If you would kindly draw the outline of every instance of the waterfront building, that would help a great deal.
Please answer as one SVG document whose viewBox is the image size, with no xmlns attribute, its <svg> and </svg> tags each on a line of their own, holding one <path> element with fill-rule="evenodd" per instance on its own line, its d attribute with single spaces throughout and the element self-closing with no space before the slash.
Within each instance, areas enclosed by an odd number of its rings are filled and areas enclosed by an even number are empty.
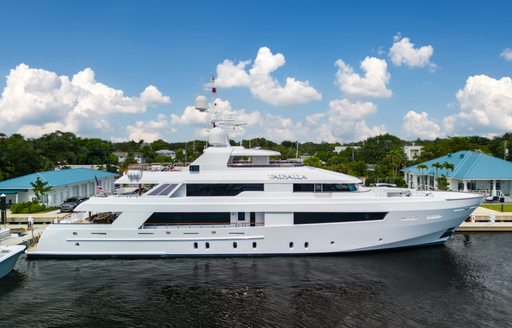
<svg viewBox="0 0 512 328">
<path fill-rule="evenodd" d="M 403 168 L 404 178 L 410 188 L 429 190 L 439 189 L 435 178 L 443 176 L 446 177 L 448 184 L 448 189 L 452 191 L 461 191 L 468 192 L 473 191 L 482 192 L 489 196 L 499 198 L 505 195 L 508 196 L 512 194 L 512 162 L 488 155 L 481 152 L 464 150 L 433 159 L 429 161 Z M 444 164 L 449 163 L 448 167 Z"/>
<path fill-rule="evenodd" d="M 113 152 L 113 155 L 117 157 L 118 158 L 118 162 L 121 163 L 125 162 L 127 158 L 128 158 L 130 154 L 127 152 Z M 136 152 L 131 154 L 132 156 L 138 164 L 140 164 L 145 163 L 145 159 L 142 153 L 141 153 Z"/>
<path fill-rule="evenodd" d="M 411 146 L 404 146 L 404 152 L 408 160 L 413 160 L 420 156 L 423 146 L 416 146 L 413 142 L 413 145 Z"/>
<path fill-rule="evenodd" d="M 160 150 L 156 151 L 156 153 L 162 156 L 168 157 L 172 159 L 175 159 L 176 157 L 176 152 L 171 150 L 165 149 Z"/>
<path fill-rule="evenodd" d="M 47 186 L 51 187 L 50 191 L 44 195 L 42 202 L 50 206 L 58 206 L 66 199 L 70 197 L 77 196 L 87 197 L 96 194 L 98 191 L 97 185 L 100 184 L 103 192 L 112 190 L 114 186 L 115 174 L 108 172 L 83 168 L 70 169 L 40 172 L 35 173 L 11 179 L 0 181 L 0 194 L 6 194 L 8 204 L 31 201 L 35 198 L 34 187 L 30 184 L 35 182 L 38 178 L 44 182 L 48 182 Z"/>
</svg>

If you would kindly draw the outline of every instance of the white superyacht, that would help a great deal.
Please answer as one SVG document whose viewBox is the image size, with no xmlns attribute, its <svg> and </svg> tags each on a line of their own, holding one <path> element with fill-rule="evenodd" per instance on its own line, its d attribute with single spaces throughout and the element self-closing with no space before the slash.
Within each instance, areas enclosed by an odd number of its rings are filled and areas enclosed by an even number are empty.
<svg viewBox="0 0 512 328">
<path fill-rule="evenodd" d="M 364 188 L 358 178 L 300 164 L 273 162 L 271 158 L 280 154 L 274 151 L 229 146 L 227 127 L 237 124 L 215 112 L 212 120 L 213 126 L 209 133 L 209 148 L 183 171 L 167 172 L 130 172 L 119 179 L 117 183 L 137 185 L 153 185 L 151 189 L 139 197 L 116 196 L 94 197 L 80 204 L 75 211 L 88 213 L 89 218 L 79 223 L 62 223 L 50 225 L 43 233 L 37 248 L 28 252 L 29 256 L 236 256 L 259 255 L 298 255 L 378 250 L 443 243 L 482 201 L 482 195 L 467 193 L 435 191 L 428 192 L 397 188 Z M 204 105 L 205 97 L 198 98 L 197 110 L 212 111 Z"/>
</svg>

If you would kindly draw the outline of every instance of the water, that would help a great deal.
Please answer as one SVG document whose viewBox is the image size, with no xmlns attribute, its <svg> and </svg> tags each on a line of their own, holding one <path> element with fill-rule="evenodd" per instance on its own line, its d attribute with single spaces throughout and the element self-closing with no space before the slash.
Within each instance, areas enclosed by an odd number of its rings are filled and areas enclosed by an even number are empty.
<svg viewBox="0 0 512 328">
<path fill-rule="evenodd" d="M 92 326 L 127 327 L 137 326 L 154 327 L 220 326 L 225 327 L 401 327 L 512 327 L 512 233 L 482 234 L 457 234 L 444 246 L 347 255 L 300 257 L 137 259 L 28 260 L 21 256 L 15 271 L 0 281 L 0 327 L 88 327 Z"/>
</svg>

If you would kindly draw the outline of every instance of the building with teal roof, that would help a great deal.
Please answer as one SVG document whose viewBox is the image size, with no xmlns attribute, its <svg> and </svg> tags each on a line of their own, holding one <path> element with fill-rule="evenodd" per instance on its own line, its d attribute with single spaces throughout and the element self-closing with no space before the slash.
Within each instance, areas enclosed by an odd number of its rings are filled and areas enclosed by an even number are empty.
<svg viewBox="0 0 512 328">
<path fill-rule="evenodd" d="M 508 196 L 512 194 L 512 162 L 501 159 L 481 152 L 464 150 L 433 159 L 429 161 L 403 168 L 404 178 L 410 188 L 421 189 L 437 189 L 437 185 L 436 176 L 443 176 L 447 178 L 449 189 L 453 191 L 474 191 L 483 192 L 490 196 L 495 196 L 499 197 L 504 195 Z M 441 165 L 441 168 L 436 168 L 437 164 Z M 450 164 L 447 169 L 446 163 Z"/>
<path fill-rule="evenodd" d="M 47 184 L 51 189 L 44 197 L 43 202 L 51 206 L 58 206 L 66 199 L 70 197 L 77 196 L 88 197 L 97 193 L 99 189 L 103 192 L 113 189 L 114 185 L 115 174 L 103 171 L 84 168 L 79 168 L 75 169 L 67 169 L 51 171 L 39 172 L 11 179 L 0 181 L 0 194 L 5 194 L 8 203 L 14 203 L 30 201 L 35 197 L 32 185 L 38 178 Z M 102 188 L 97 188 L 99 184 Z"/>
</svg>

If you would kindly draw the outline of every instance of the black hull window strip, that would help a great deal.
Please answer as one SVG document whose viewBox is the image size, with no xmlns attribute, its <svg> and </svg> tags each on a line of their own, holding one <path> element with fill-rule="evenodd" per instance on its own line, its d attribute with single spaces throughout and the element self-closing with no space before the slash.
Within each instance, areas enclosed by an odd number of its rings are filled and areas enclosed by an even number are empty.
<svg viewBox="0 0 512 328">
<path fill-rule="evenodd" d="M 188 197 L 199 196 L 235 196 L 245 191 L 264 191 L 264 184 L 186 184 L 187 191 L 186 193 Z"/>
<path fill-rule="evenodd" d="M 374 221 L 383 220 L 387 213 L 388 212 L 294 212 L 294 224 L 307 224 L 330 223 L 347 222 L 370 221 Z"/>
<path fill-rule="evenodd" d="M 170 225 L 185 224 L 191 225 L 210 224 L 230 224 L 230 212 L 162 212 L 156 212 L 151 215 L 144 224 Z"/>
</svg>

